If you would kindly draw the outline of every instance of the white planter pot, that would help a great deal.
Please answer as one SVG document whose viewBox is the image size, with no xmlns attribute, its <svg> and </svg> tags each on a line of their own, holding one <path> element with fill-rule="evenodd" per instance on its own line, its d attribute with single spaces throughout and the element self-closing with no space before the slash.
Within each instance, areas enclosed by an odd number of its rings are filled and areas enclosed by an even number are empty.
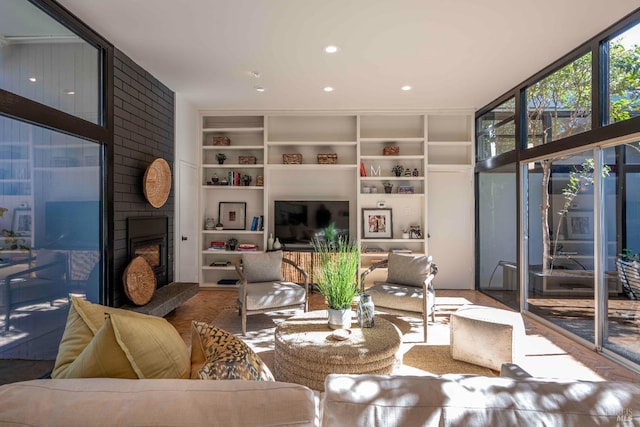
<svg viewBox="0 0 640 427">
<path fill-rule="evenodd" d="M 350 309 L 335 310 L 335 309 L 328 308 L 328 324 L 331 329 L 349 329 L 351 326 L 352 310 Z"/>
</svg>

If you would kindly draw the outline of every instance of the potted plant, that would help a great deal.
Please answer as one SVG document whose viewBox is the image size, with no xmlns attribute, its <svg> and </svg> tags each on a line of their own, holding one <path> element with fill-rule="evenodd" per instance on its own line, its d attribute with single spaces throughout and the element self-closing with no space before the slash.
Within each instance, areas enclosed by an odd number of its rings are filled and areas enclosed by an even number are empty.
<svg viewBox="0 0 640 427">
<path fill-rule="evenodd" d="M 231 251 L 235 251 L 238 244 L 238 240 L 235 238 L 229 238 L 226 242 L 226 249 Z"/>
<path fill-rule="evenodd" d="M 335 223 L 332 222 L 326 227 L 323 230 L 325 241 L 330 242 L 330 243 L 335 241 L 336 239 L 337 233 L 335 227 Z"/>
<path fill-rule="evenodd" d="M 384 191 L 389 194 L 392 192 L 393 186 L 394 185 L 387 181 L 383 182 Z"/>
<path fill-rule="evenodd" d="M 218 162 L 218 164 L 223 164 L 227 157 L 224 153 L 217 153 L 216 155 L 216 159 Z"/>
<path fill-rule="evenodd" d="M 396 164 L 397 165 L 393 166 L 392 171 L 396 177 L 400 177 L 404 171 L 405 169 L 402 165 Z"/>
<path fill-rule="evenodd" d="M 359 263 L 360 249 L 357 241 L 352 241 L 345 237 L 339 237 L 333 243 L 316 239 L 312 242 L 320 260 L 315 272 L 315 278 L 319 291 L 326 299 L 328 306 L 328 324 L 331 329 L 349 328 L 351 324 L 351 307 L 355 297 L 358 293 L 357 276 Z"/>
</svg>

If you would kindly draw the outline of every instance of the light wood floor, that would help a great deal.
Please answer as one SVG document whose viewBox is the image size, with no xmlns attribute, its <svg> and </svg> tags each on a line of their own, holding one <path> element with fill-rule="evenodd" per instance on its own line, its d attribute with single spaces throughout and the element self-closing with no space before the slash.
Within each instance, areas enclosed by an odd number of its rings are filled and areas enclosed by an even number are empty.
<svg viewBox="0 0 640 427">
<path fill-rule="evenodd" d="M 596 380 L 624 381 L 640 383 L 640 375 L 565 337 L 537 322 L 525 317 L 526 336 L 525 351 L 526 355 L 523 368 L 533 375 L 539 377 L 566 378 L 584 380 Z M 235 307 L 236 290 L 202 290 L 195 296 L 165 317 L 177 328 L 187 345 L 191 343 L 190 328 L 192 320 L 212 322 L 223 309 Z M 507 307 L 477 291 L 438 290 L 436 302 L 439 308 L 436 315 L 436 323 L 448 324 L 450 313 L 463 304 L 470 303 L 503 308 Z M 310 310 L 327 308 L 324 299 L 318 294 L 312 294 L 310 298 Z"/>
</svg>

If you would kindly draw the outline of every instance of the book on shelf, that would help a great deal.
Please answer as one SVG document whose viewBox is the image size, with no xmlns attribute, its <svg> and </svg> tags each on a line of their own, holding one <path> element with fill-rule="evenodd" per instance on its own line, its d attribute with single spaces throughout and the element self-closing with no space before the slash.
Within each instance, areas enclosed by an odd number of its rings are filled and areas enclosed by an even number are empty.
<svg viewBox="0 0 640 427">
<path fill-rule="evenodd" d="M 242 252 L 251 251 L 257 251 L 257 245 L 253 244 L 240 244 L 239 246 L 238 244 L 237 250 Z"/>
<path fill-rule="evenodd" d="M 227 266 L 231 264 L 230 261 L 224 260 L 216 260 L 211 263 L 210 266 L 217 267 L 223 267 Z"/>
<path fill-rule="evenodd" d="M 385 251 L 381 248 L 375 247 L 367 247 L 364 252 L 367 253 L 381 253 Z"/>
<path fill-rule="evenodd" d="M 399 248 L 395 249 L 391 249 L 391 251 L 389 252 L 396 254 L 411 254 L 412 252 L 412 250 L 411 249 L 403 248 Z"/>
<path fill-rule="evenodd" d="M 221 279 L 217 281 L 217 284 L 222 285 L 233 285 L 237 284 L 238 279 Z"/>
</svg>

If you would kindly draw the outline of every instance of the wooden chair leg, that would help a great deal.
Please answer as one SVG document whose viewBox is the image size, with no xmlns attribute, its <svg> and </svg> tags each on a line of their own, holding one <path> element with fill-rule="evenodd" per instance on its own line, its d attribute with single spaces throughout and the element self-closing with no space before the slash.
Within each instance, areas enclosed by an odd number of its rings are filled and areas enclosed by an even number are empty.
<svg viewBox="0 0 640 427">
<path fill-rule="evenodd" d="M 424 341 L 426 344 L 427 340 L 427 336 L 428 322 L 428 318 L 427 313 L 424 313 L 423 316 L 423 326 L 424 332 L 423 330 L 424 336 Z"/>
<path fill-rule="evenodd" d="M 242 321 L 241 319 L 242 327 L 242 334 L 245 335 L 246 335 L 246 331 L 247 315 L 246 311 L 243 306 L 242 311 Z"/>
</svg>

